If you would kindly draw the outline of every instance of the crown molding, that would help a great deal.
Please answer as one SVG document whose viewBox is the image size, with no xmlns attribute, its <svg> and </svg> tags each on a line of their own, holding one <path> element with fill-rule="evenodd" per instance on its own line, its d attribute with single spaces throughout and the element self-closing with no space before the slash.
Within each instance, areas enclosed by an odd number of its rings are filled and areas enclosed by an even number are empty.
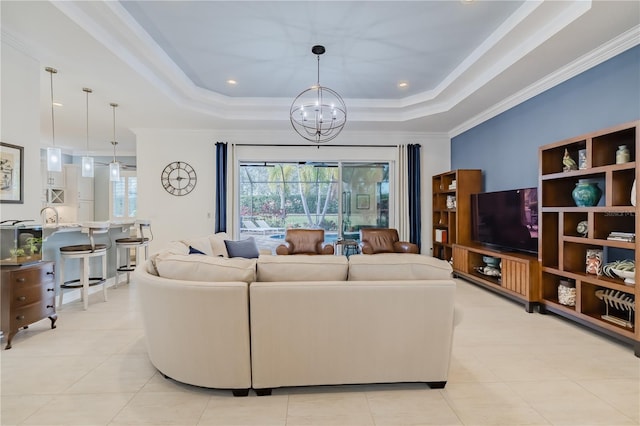
<svg viewBox="0 0 640 426">
<path fill-rule="evenodd" d="M 640 26 L 636 26 L 585 55 L 577 59 L 563 68 L 541 79 L 500 102 L 449 131 L 449 136 L 452 138 L 536 96 L 596 66 L 616 56 L 640 43 Z"/>
</svg>

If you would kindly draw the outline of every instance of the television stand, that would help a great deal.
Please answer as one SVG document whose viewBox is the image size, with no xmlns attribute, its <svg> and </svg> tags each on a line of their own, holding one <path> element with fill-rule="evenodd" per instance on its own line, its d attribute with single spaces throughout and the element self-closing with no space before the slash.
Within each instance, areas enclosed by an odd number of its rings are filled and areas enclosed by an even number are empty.
<svg viewBox="0 0 640 426">
<path fill-rule="evenodd" d="M 523 303 L 527 312 L 532 313 L 535 307 L 539 302 L 540 293 L 539 288 L 539 262 L 536 256 L 524 254 L 499 251 L 479 245 L 469 245 L 453 244 L 453 270 L 455 275 L 514 300 Z M 484 270 L 486 264 L 483 260 L 483 256 L 489 256 L 500 259 L 500 276 L 494 275 L 495 270 Z"/>
</svg>

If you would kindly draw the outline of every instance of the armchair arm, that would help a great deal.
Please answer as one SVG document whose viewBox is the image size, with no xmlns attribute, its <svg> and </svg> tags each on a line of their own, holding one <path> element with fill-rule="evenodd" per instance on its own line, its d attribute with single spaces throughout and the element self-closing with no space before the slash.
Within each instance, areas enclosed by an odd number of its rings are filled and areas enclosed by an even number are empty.
<svg viewBox="0 0 640 426">
<path fill-rule="evenodd" d="M 372 245 L 368 242 L 360 242 L 360 252 L 363 254 L 373 254 L 374 252 Z"/>
<path fill-rule="evenodd" d="M 276 247 L 276 254 L 279 255 L 288 255 L 292 253 L 293 249 L 292 245 L 288 242 L 285 242 Z"/>
<path fill-rule="evenodd" d="M 323 255 L 330 255 L 334 254 L 334 248 L 333 244 L 329 243 L 321 242 L 317 244 L 317 253 Z"/>
<path fill-rule="evenodd" d="M 398 253 L 419 253 L 419 250 L 417 245 L 413 243 L 403 241 L 399 241 L 394 243 L 394 251 Z"/>
</svg>

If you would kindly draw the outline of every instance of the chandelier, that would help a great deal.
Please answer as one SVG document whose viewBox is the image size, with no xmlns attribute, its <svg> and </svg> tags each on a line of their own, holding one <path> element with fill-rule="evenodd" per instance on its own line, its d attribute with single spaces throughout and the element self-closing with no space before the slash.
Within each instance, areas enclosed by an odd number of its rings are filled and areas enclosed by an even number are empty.
<svg viewBox="0 0 640 426">
<path fill-rule="evenodd" d="M 335 138 L 343 129 L 347 119 L 347 111 L 345 103 L 339 94 L 331 89 L 320 85 L 320 70 L 319 66 L 320 56 L 325 53 L 325 47 L 320 45 L 314 45 L 311 52 L 317 56 L 317 83 L 299 94 L 294 100 L 290 109 L 290 120 L 295 131 L 305 139 L 315 143 L 325 143 Z"/>
</svg>

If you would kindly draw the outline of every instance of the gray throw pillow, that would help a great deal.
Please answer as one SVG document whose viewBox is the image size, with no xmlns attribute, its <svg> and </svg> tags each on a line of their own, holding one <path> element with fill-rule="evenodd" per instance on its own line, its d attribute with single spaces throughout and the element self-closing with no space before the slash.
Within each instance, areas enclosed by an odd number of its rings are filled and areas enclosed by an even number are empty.
<svg viewBox="0 0 640 426">
<path fill-rule="evenodd" d="M 252 237 L 246 238 L 248 239 L 238 241 L 224 240 L 227 251 L 230 258 L 236 257 L 249 258 L 259 258 L 259 250 L 256 243 L 255 239 Z"/>
</svg>

